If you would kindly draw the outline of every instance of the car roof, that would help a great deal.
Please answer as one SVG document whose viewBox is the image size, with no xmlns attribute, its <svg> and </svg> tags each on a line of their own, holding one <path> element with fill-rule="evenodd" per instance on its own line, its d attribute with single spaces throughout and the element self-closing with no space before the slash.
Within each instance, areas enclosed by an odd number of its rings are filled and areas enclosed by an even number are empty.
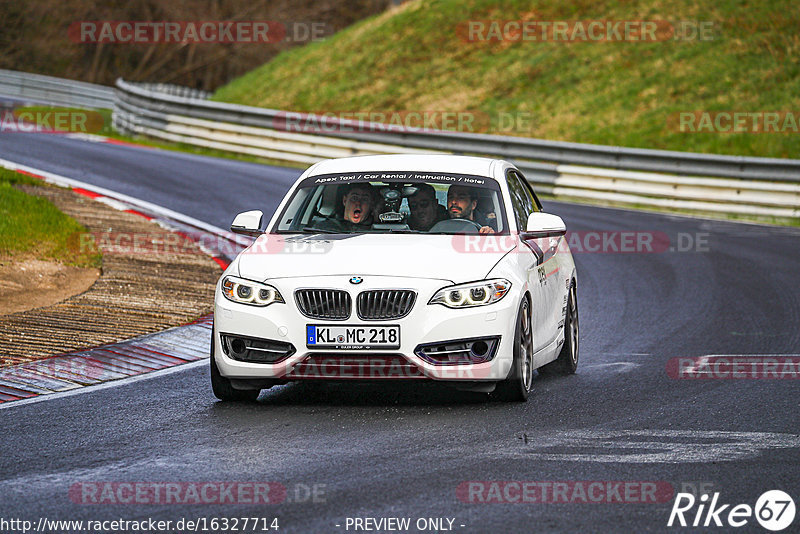
<svg viewBox="0 0 800 534">
<path fill-rule="evenodd" d="M 391 155 L 379 155 L 361 156 L 324 160 L 316 164 L 311 168 L 306 176 L 352 172 L 391 171 L 442 172 L 442 173 L 469 174 L 494 178 L 493 171 L 493 165 L 500 162 L 500 160 L 478 157 L 443 154 L 393 154 Z"/>
</svg>

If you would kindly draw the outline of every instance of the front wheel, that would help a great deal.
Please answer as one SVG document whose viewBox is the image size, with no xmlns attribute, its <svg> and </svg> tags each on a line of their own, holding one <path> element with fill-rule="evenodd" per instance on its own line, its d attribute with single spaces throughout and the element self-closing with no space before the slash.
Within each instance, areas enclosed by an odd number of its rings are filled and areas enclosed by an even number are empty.
<svg viewBox="0 0 800 534">
<path fill-rule="evenodd" d="M 532 347 L 530 302 L 524 297 L 519 309 L 514 339 L 513 358 L 512 366 L 508 376 L 504 381 L 498 383 L 494 392 L 495 396 L 501 400 L 511 402 L 526 402 L 531 389 L 533 374 L 533 352 Z"/>
<path fill-rule="evenodd" d="M 546 374 L 559 375 L 567 375 L 574 374 L 577 369 L 579 354 L 579 326 L 577 300 L 577 296 L 575 283 L 573 282 L 570 287 L 567 310 L 565 321 L 564 330 L 565 341 L 561 351 L 557 359 L 541 368 L 540 370 Z"/>
</svg>

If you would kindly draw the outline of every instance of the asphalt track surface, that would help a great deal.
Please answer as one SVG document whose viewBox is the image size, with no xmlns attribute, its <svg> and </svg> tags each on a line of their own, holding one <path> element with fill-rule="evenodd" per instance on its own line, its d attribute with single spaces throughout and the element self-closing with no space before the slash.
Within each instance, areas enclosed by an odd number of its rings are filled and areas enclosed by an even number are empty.
<svg viewBox="0 0 800 534">
<path fill-rule="evenodd" d="M 257 404 L 222 404 L 212 396 L 206 365 L 113 387 L 0 409 L 0 518 L 78 520 L 222 517 L 278 517 L 282 532 L 346 532 L 346 518 L 409 517 L 414 533 L 417 518 L 453 518 L 455 532 L 613 532 L 694 530 L 666 527 L 672 503 L 484 503 L 460 501 L 456 489 L 465 481 L 656 481 L 670 484 L 676 493 L 691 482 L 720 493 L 720 503 L 753 505 L 764 490 L 783 489 L 800 505 L 800 420 L 798 380 L 674 380 L 665 372 L 669 358 L 715 354 L 800 354 L 800 291 L 800 231 L 552 202 L 544 207 L 564 218 L 570 231 L 659 231 L 668 235 L 673 248 L 701 239 L 701 249 L 652 253 L 576 253 L 581 331 L 581 360 L 575 377 L 535 377 L 533 394 L 527 404 L 506 404 L 432 384 L 292 384 L 264 391 Z M 168 152 L 85 142 L 52 135 L 0 133 L 0 157 L 74 178 L 161 205 L 224 228 L 237 212 L 259 207 L 269 215 L 300 171 Z M 84 504 L 70 499 L 69 489 L 78 482 L 273 481 L 289 488 L 286 501 L 270 505 Z M 764 532 L 752 516 L 742 531 Z M 317 499 L 306 496 L 316 486 Z M 787 532 L 800 526 L 799 516 Z"/>
</svg>

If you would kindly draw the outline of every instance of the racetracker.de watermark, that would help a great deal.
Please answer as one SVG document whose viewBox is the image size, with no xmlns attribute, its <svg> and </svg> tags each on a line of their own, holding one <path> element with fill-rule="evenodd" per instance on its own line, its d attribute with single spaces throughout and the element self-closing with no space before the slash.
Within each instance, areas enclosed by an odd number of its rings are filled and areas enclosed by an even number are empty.
<svg viewBox="0 0 800 534">
<path fill-rule="evenodd" d="M 361 357 L 335 356 L 314 356 L 279 374 L 285 379 L 333 379 L 337 380 L 360 379 L 374 380 L 387 379 L 415 379 L 426 378 L 416 365 L 411 365 L 403 358 L 399 356 L 369 356 Z M 453 371 L 454 379 L 457 373 Z"/>
<path fill-rule="evenodd" d="M 274 504 L 286 501 L 287 491 L 285 485 L 274 482 L 210 482 L 79 482 L 72 485 L 69 490 L 69 497 L 73 503 L 82 505 L 135 504 L 166 505 L 207 504 Z"/>
<path fill-rule="evenodd" d="M 720 133 L 727 134 L 731 133 L 758 134 L 764 133 L 781 134 L 795 134 L 800 133 L 800 111 L 751 111 L 737 110 L 715 111 L 683 111 L 670 114 L 667 119 L 667 125 L 670 130 L 681 133 Z"/>
<path fill-rule="evenodd" d="M 673 252 L 710 252 L 709 242 L 710 234 L 706 232 L 678 233 L 673 236 L 661 231 L 631 231 L 593 230 L 591 231 L 567 231 L 563 237 L 531 237 L 523 232 L 520 236 L 514 233 L 508 234 L 454 235 L 451 240 L 452 248 L 461 253 L 494 253 L 514 250 L 521 253 L 529 253 L 529 248 L 515 247 L 520 237 L 532 246 L 537 247 L 543 251 L 555 250 L 560 253 L 569 251 L 573 253 L 628 254 L 643 254 Z"/>
<path fill-rule="evenodd" d="M 737 380 L 750 379 L 800 379 L 800 354 L 798 355 L 711 355 L 692 357 L 675 357 L 668 360 L 666 370 L 669 377 L 673 379 L 706 380 L 723 379 Z"/>
<path fill-rule="evenodd" d="M 72 236 L 70 242 L 71 247 L 81 253 L 99 253 L 111 255 L 141 255 L 148 256 L 194 254 L 204 251 L 233 258 L 240 252 L 245 255 L 269 255 L 284 254 L 315 255 L 328 254 L 336 245 L 336 241 L 317 235 L 297 235 L 264 234 L 247 247 L 230 238 L 203 232 L 165 230 L 153 232 L 132 232 L 110 231 L 83 232 Z M 569 231 L 562 237 L 546 237 L 532 238 L 522 234 L 525 242 L 546 252 L 596 253 L 601 254 L 642 254 L 676 252 L 685 253 L 693 252 L 702 253 L 710 251 L 710 234 L 706 232 L 681 232 L 672 236 L 660 231 Z M 455 251 L 467 254 L 509 252 L 530 253 L 529 247 L 518 247 L 519 235 L 512 234 L 459 234 L 451 236 L 451 245 Z"/>
<path fill-rule="evenodd" d="M 161 481 L 155 482 L 133 481 L 87 481 L 72 484 L 69 489 L 69 498 L 73 503 L 81 505 L 192 505 L 237 504 L 322 503 L 327 501 L 327 483 L 303 483 L 299 482 L 286 485 L 278 482 L 228 481 Z"/>
<path fill-rule="evenodd" d="M 69 39 L 73 42 L 87 44 L 93 43 L 114 44 L 157 44 L 161 43 L 182 44 L 205 44 L 220 43 L 257 44 L 287 42 L 304 42 L 319 41 L 333 33 L 332 27 L 327 23 L 319 21 L 293 21 L 261 20 L 259 21 L 77 21 L 70 24 L 67 31 Z"/>
<path fill-rule="evenodd" d="M 459 484 L 456 489 L 456 496 L 461 502 L 488 504 L 511 503 L 534 504 L 625 504 L 629 503 L 646 504 L 665 503 L 671 501 L 674 493 L 673 485 L 665 481 L 609 481 L 588 480 L 584 481 L 466 481 Z"/>
<path fill-rule="evenodd" d="M 463 21 L 456 26 L 456 33 L 460 39 L 468 43 L 501 42 L 628 42 L 642 43 L 672 41 L 709 41 L 715 39 L 716 26 L 714 21 L 704 20 L 687 20 L 679 21 L 657 20 L 511 20 L 490 19 Z"/>
<path fill-rule="evenodd" d="M 105 122 L 101 113 L 95 111 L 64 108 L 42 109 L 23 107 L 11 109 L 0 109 L 0 131 L 9 132 L 32 133 L 96 133 L 102 130 Z"/>
<path fill-rule="evenodd" d="M 497 132 L 532 132 L 535 127 L 534 113 L 522 111 L 489 113 L 465 110 L 400 110 L 398 111 L 339 111 L 299 112 L 279 111 L 273 121 L 274 129 L 288 132 L 312 134 L 404 132 L 421 132 L 445 130 L 474 133 L 490 131 Z"/>
<path fill-rule="evenodd" d="M 351 381 L 365 380 L 369 381 L 423 379 L 429 378 L 417 364 L 409 362 L 406 358 L 400 355 L 383 355 L 369 354 L 369 346 L 365 346 L 364 354 L 337 355 L 328 353 L 314 354 L 301 361 L 289 364 L 285 360 L 275 364 L 275 378 L 289 380 L 314 380 L 319 379 Z M 469 359 L 451 362 L 438 366 L 435 373 L 438 379 L 469 381 L 480 381 L 486 379 L 492 371 L 492 362 L 475 362 Z M 353 348 L 346 339 L 342 338 L 340 348 L 344 349 Z"/>
<path fill-rule="evenodd" d="M 195 254 L 205 251 L 234 258 L 245 246 L 229 238 L 204 232 L 179 232 L 168 231 L 146 232 L 97 231 L 75 234 L 69 243 L 81 253 L 101 253 L 111 255 L 140 255 L 149 256 Z M 311 236 L 291 237 L 273 234 L 265 234 L 242 253 L 247 255 L 272 254 L 324 254 L 330 251 L 333 241 L 315 239 Z"/>
<path fill-rule="evenodd" d="M 123 378 L 154 370 L 153 365 L 136 358 L 115 358 L 107 360 L 98 360 L 92 357 L 87 357 L 72 355 L 67 355 L 62 357 L 44 359 L 19 366 L 14 366 L 6 369 L 3 373 L 4 378 L 25 383 L 31 380 L 37 382 L 51 378 L 67 380 L 82 385 L 89 385 L 104 381 Z M 142 345 L 143 356 L 148 357 L 160 354 L 162 360 L 155 368 L 162 368 L 170 366 L 165 360 L 175 363 L 184 363 L 183 359 L 163 354 Z M 134 349 L 135 354 L 139 349 Z"/>
</svg>

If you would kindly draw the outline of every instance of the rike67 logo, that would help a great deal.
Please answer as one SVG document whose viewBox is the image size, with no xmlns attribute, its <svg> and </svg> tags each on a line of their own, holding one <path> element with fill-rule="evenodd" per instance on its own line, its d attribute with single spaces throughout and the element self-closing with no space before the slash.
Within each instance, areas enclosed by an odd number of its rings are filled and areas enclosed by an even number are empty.
<svg viewBox="0 0 800 534">
<path fill-rule="evenodd" d="M 791 525 L 795 517 L 796 509 L 795 504 L 791 496 L 780 490 L 771 490 L 762 494 L 757 500 L 754 508 L 747 504 L 730 505 L 719 502 L 720 492 L 715 492 L 709 503 L 709 494 L 704 494 L 698 499 L 690 493 L 677 493 L 668 521 L 667 526 L 715 527 L 741 527 L 749 523 L 753 516 L 762 527 L 771 531 L 781 531 Z"/>
</svg>

